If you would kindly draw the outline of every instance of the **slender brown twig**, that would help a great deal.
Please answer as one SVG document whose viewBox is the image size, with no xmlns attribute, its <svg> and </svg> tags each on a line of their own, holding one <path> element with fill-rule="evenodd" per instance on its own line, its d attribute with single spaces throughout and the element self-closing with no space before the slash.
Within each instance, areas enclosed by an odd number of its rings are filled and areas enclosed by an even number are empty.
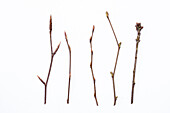
<svg viewBox="0 0 170 113">
<path fill-rule="evenodd" d="M 131 104 L 133 104 L 134 93 L 135 79 L 136 66 L 137 62 L 137 57 L 138 49 L 138 45 L 140 41 L 140 35 L 141 33 L 140 32 L 143 28 L 143 26 L 141 26 L 141 23 L 136 23 L 136 27 L 135 25 L 137 32 L 137 36 L 136 43 L 136 47 L 135 60 L 133 73 L 133 77 L 132 86 L 131 99 Z"/>
<path fill-rule="evenodd" d="M 114 77 L 116 69 L 118 58 L 121 45 L 121 41 L 119 44 L 116 36 L 116 35 L 114 31 L 113 27 L 109 18 L 109 14 L 106 10 L 106 16 L 110 24 L 112 30 L 115 37 L 118 48 L 117 55 L 115 63 L 114 71 L 112 72 L 110 72 L 112 76 L 113 84 L 114 98 L 114 105 L 116 105 L 116 101 L 118 97 L 117 95 L 116 97 L 115 84 Z"/>
<path fill-rule="evenodd" d="M 98 105 L 98 103 L 96 95 L 96 90 L 95 79 L 93 71 L 92 62 L 93 64 L 93 55 L 92 44 L 92 40 L 95 27 L 93 24 L 92 36 L 91 34 L 90 40 L 91 54 L 91 59 L 90 66 L 93 79 L 94 85 L 94 96 L 96 103 L 97 107 Z"/>
<path fill-rule="evenodd" d="M 69 59 L 70 57 L 69 62 L 69 78 L 68 89 L 68 93 L 67 104 L 69 104 L 69 100 L 70 88 L 71 74 L 71 48 L 68 42 L 67 36 L 66 32 L 64 32 L 66 41 L 68 46 L 69 52 Z"/>
<path fill-rule="evenodd" d="M 47 86 L 50 74 L 52 66 L 54 56 L 58 50 L 60 46 L 61 42 L 59 44 L 55 51 L 56 52 L 53 52 L 52 43 L 52 36 L 51 38 L 52 30 L 52 17 L 50 14 L 50 21 L 49 28 L 50 32 L 49 30 L 50 35 L 50 39 L 51 53 L 51 61 L 48 74 L 46 81 L 45 83 L 37 74 L 37 76 L 42 83 L 43 83 L 45 87 L 45 91 L 44 104 L 46 104 L 47 90 Z"/>
</svg>

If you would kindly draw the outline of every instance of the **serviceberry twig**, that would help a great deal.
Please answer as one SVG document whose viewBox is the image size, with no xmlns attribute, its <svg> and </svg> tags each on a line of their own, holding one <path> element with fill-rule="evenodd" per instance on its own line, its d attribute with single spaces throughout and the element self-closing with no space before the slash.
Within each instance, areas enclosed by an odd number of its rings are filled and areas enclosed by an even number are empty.
<svg viewBox="0 0 170 113">
<path fill-rule="evenodd" d="M 92 44 L 92 40 L 95 27 L 93 24 L 92 34 L 90 38 L 90 42 L 91 54 L 91 59 L 90 66 L 93 79 L 94 85 L 94 96 L 96 103 L 97 107 L 98 105 L 98 103 L 96 95 L 96 90 L 95 79 L 93 71 L 92 62 L 93 64 L 93 55 Z"/>
<path fill-rule="evenodd" d="M 109 22 L 114 35 L 114 37 L 115 37 L 118 48 L 117 55 L 115 63 L 114 71 L 109 73 L 111 74 L 112 77 L 113 83 L 114 99 L 114 105 L 116 105 L 116 101 L 118 97 L 117 95 L 116 97 L 115 84 L 114 77 L 116 69 L 118 58 L 121 45 L 121 41 L 119 44 L 116 36 L 116 35 L 114 31 L 113 27 L 109 18 L 109 14 L 106 10 L 106 16 Z"/>
<path fill-rule="evenodd" d="M 133 104 L 134 93 L 135 79 L 135 75 L 136 69 L 137 59 L 138 47 L 140 40 L 140 34 L 142 33 L 140 33 L 143 28 L 143 26 L 141 26 L 141 23 L 136 23 L 136 27 L 135 25 L 137 32 L 137 36 L 136 43 L 136 47 L 135 60 L 133 72 L 133 77 L 132 86 L 131 99 L 131 104 Z"/>
<path fill-rule="evenodd" d="M 64 32 L 67 45 L 68 45 L 69 53 L 69 59 L 70 57 L 69 62 L 69 78 L 68 89 L 68 93 L 67 104 L 69 104 L 69 99 L 70 89 L 71 75 L 71 48 L 68 42 L 67 36 L 66 32 Z"/>
<path fill-rule="evenodd" d="M 52 31 L 52 17 L 50 14 L 50 21 L 49 28 L 50 32 L 49 30 L 50 35 L 50 39 L 51 53 L 51 61 L 48 73 L 48 75 L 45 83 L 37 74 L 37 76 L 42 83 L 43 83 L 45 87 L 45 91 L 44 104 L 46 104 L 47 90 L 47 86 L 50 74 L 52 66 L 54 56 L 58 50 L 60 46 L 61 42 L 59 44 L 55 51 L 56 52 L 53 52 L 52 43 L 52 35 L 51 37 Z"/>
</svg>

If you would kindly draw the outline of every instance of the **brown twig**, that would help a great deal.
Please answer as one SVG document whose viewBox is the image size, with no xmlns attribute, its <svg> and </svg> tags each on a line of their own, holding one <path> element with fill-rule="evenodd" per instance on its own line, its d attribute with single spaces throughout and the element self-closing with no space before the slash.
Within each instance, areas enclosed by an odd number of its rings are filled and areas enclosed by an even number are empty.
<svg viewBox="0 0 170 113">
<path fill-rule="evenodd" d="M 69 104 L 69 100 L 70 88 L 71 74 L 71 48 L 68 42 L 67 36 L 66 32 L 64 32 L 66 41 L 68 46 L 69 52 L 69 59 L 70 57 L 69 62 L 69 78 L 68 89 L 68 93 L 67 104 Z"/>
<path fill-rule="evenodd" d="M 37 74 L 37 76 L 42 83 L 43 83 L 45 87 L 45 91 L 44 104 L 46 104 L 47 90 L 47 86 L 50 74 L 52 66 L 54 56 L 58 50 L 60 46 L 61 42 L 59 44 L 55 51 L 56 52 L 53 52 L 52 43 L 52 39 L 51 35 L 52 31 L 52 17 L 50 14 L 50 21 L 49 28 L 50 32 L 49 30 L 50 35 L 50 39 L 51 53 L 51 61 L 48 74 L 46 81 L 45 83 Z"/>
<path fill-rule="evenodd" d="M 97 107 L 98 105 L 98 103 L 96 95 L 96 90 L 95 79 L 93 71 L 92 62 L 93 64 L 93 55 L 92 44 L 92 40 L 95 27 L 93 24 L 92 36 L 91 34 L 90 40 L 91 54 L 91 59 L 90 66 L 93 79 L 94 85 L 94 96 L 96 103 Z"/>
<path fill-rule="evenodd" d="M 112 30 L 115 37 L 118 48 L 117 55 L 115 63 L 114 71 L 112 72 L 110 72 L 112 76 L 113 84 L 114 98 L 114 105 L 116 105 L 116 101 L 118 97 L 117 95 L 116 97 L 115 84 L 114 77 L 116 69 L 118 58 L 121 45 L 121 41 L 119 44 L 116 36 L 116 35 L 114 31 L 113 27 L 109 18 L 109 14 L 106 10 L 106 16 L 110 24 Z"/>
<path fill-rule="evenodd" d="M 135 79 L 136 66 L 137 62 L 137 57 L 138 49 L 138 45 L 140 41 L 140 35 L 141 33 L 140 32 L 143 28 L 143 26 L 141 26 L 141 23 L 136 23 L 136 27 L 135 25 L 137 32 L 137 36 L 136 43 L 136 47 L 135 60 L 133 73 L 133 77 L 132 86 L 131 99 L 131 104 L 133 104 L 134 93 Z"/>
</svg>

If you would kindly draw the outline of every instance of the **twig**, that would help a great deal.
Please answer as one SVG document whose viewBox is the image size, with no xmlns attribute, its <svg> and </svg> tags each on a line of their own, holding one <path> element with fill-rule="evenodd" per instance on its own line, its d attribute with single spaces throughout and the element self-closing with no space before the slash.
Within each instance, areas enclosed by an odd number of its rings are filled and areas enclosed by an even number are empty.
<svg viewBox="0 0 170 113">
<path fill-rule="evenodd" d="M 137 32 L 137 36 L 136 43 L 136 47 L 135 60 L 134 66 L 133 75 L 132 87 L 131 100 L 131 104 L 133 104 L 134 93 L 135 79 L 136 66 L 137 62 L 137 57 L 138 49 L 138 45 L 140 41 L 140 35 L 141 33 L 140 32 L 143 28 L 143 26 L 141 26 L 141 23 L 136 23 L 136 27 L 135 25 Z"/>
<path fill-rule="evenodd" d="M 45 87 L 45 91 L 44 104 L 46 104 L 47 90 L 47 86 L 50 74 L 52 66 L 54 56 L 58 50 L 60 46 L 61 42 L 59 44 L 55 51 L 56 52 L 53 52 L 52 43 L 52 36 L 51 38 L 52 30 L 52 17 L 50 14 L 50 21 L 49 28 L 50 32 L 49 30 L 50 35 L 50 39 L 51 53 L 51 61 L 48 74 L 46 81 L 45 83 L 37 74 L 37 76 L 42 83 L 43 83 Z"/>
<path fill-rule="evenodd" d="M 109 14 L 106 10 L 106 16 L 110 24 L 112 30 L 115 37 L 118 48 L 117 55 L 115 63 L 114 71 L 109 73 L 112 75 L 113 84 L 114 98 L 114 105 L 116 105 L 116 101 L 118 97 L 117 95 L 116 97 L 115 84 L 114 77 L 116 69 L 118 58 L 121 45 L 121 41 L 119 44 L 116 36 L 116 35 L 114 31 L 113 27 L 109 18 Z"/>
<path fill-rule="evenodd" d="M 96 95 L 96 90 L 95 79 L 92 66 L 93 60 L 93 55 L 92 44 L 92 40 L 95 27 L 93 24 L 92 36 L 91 34 L 90 40 L 91 54 L 91 59 L 90 66 L 92 74 L 94 85 L 94 96 L 96 103 L 97 107 L 98 105 L 98 103 Z"/>
<path fill-rule="evenodd" d="M 69 104 L 69 100 L 70 88 L 71 74 L 71 48 L 68 42 L 67 36 L 66 32 L 64 32 L 66 41 L 68 46 L 69 52 L 69 59 L 70 57 L 69 62 L 69 78 L 68 89 L 68 93 L 67 104 Z"/>
</svg>

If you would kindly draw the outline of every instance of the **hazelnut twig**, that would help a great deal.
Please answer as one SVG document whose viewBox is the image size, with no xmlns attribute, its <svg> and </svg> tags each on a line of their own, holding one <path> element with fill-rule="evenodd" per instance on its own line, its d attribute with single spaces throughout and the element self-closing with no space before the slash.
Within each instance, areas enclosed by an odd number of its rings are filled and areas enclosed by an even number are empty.
<svg viewBox="0 0 170 113">
<path fill-rule="evenodd" d="M 93 71 L 92 62 L 93 64 L 93 55 L 92 44 L 92 40 L 95 27 L 93 24 L 93 27 L 92 34 L 90 38 L 90 42 L 91 54 L 91 59 L 90 66 L 93 79 L 94 85 L 94 96 L 96 103 L 97 107 L 98 105 L 98 103 L 96 95 L 96 90 L 95 79 Z"/>
<path fill-rule="evenodd" d="M 134 93 L 135 79 L 135 75 L 136 69 L 137 59 L 138 47 L 140 40 L 140 34 L 142 33 L 140 33 L 143 28 L 143 26 L 141 26 L 141 23 L 136 23 L 135 28 L 136 26 L 137 33 L 136 46 L 135 60 L 133 73 L 133 77 L 132 86 L 131 99 L 131 104 L 133 104 Z"/>
<path fill-rule="evenodd" d="M 53 53 L 52 42 L 52 36 L 51 38 L 52 30 L 52 17 L 50 14 L 50 21 L 49 28 L 50 32 L 49 30 L 50 35 L 50 39 L 51 53 L 51 61 L 48 74 L 46 81 L 45 83 L 37 74 L 37 76 L 42 83 L 43 83 L 45 87 L 45 91 L 44 104 L 46 104 L 47 90 L 47 86 L 50 74 L 52 66 L 54 56 L 58 50 L 60 46 L 61 42 L 59 44 L 55 51 Z"/>
<path fill-rule="evenodd" d="M 71 48 L 68 42 L 67 36 L 66 32 L 64 32 L 67 45 L 68 45 L 69 53 L 69 59 L 70 57 L 69 62 L 69 78 L 68 89 L 68 93 L 67 104 L 69 104 L 69 99 L 70 89 L 71 75 Z"/>
<path fill-rule="evenodd" d="M 115 63 L 114 71 L 109 73 L 111 74 L 112 77 L 113 83 L 114 99 L 114 105 L 116 105 L 116 101 L 118 97 L 117 95 L 116 97 L 115 84 L 114 77 L 116 69 L 118 58 L 121 45 L 121 41 L 119 44 L 116 36 L 116 35 L 114 31 L 113 27 L 109 18 L 109 14 L 106 10 L 106 16 L 109 22 L 114 35 L 114 37 L 115 37 L 118 48 L 117 55 Z"/>
</svg>

